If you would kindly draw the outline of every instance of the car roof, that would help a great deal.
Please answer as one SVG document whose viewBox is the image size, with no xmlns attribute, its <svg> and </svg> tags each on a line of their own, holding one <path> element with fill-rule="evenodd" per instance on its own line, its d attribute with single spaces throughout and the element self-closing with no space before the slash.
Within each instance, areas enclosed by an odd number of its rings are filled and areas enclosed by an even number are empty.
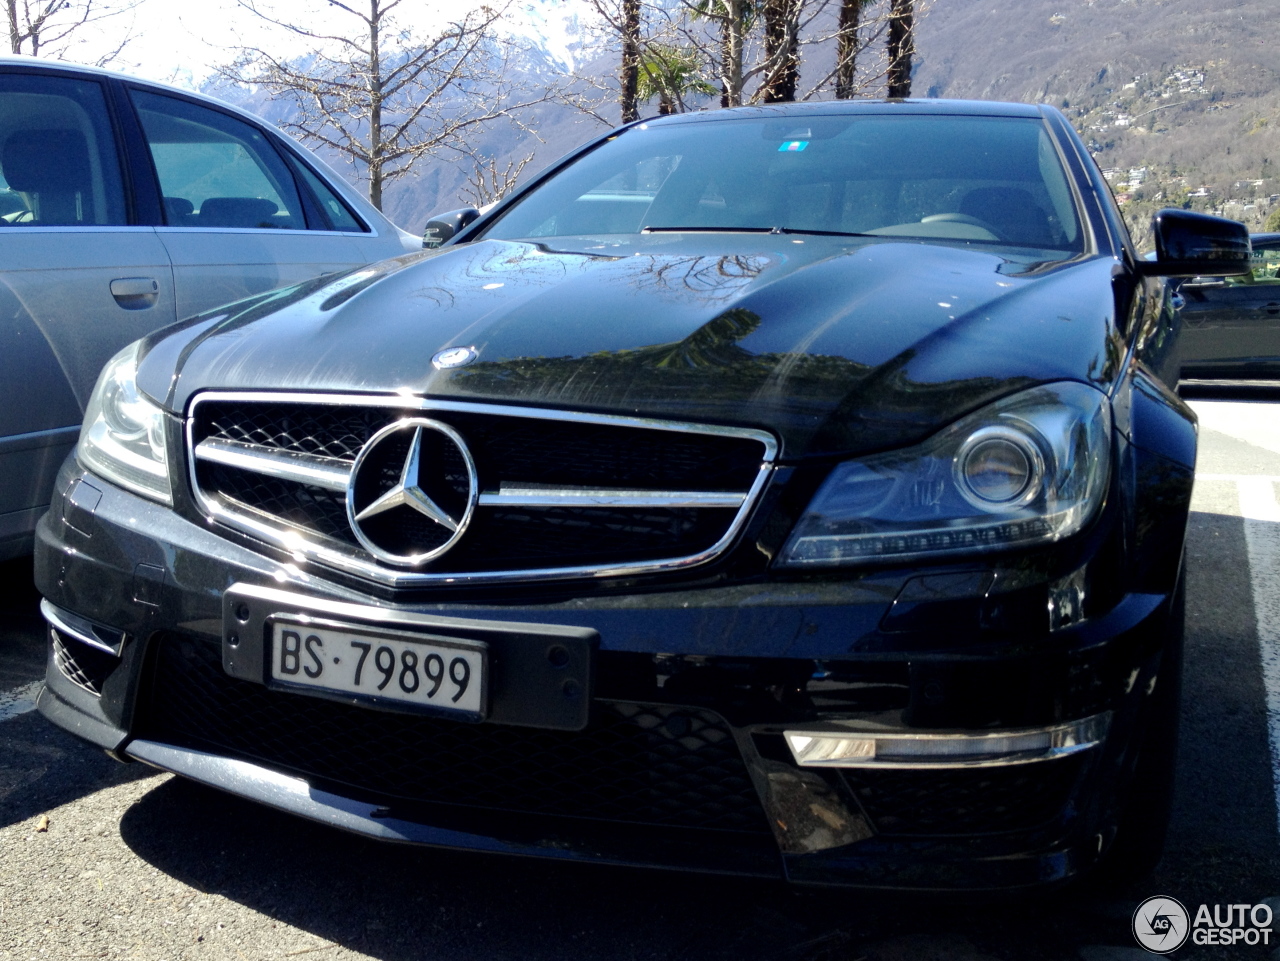
<svg viewBox="0 0 1280 961">
<path fill-rule="evenodd" d="M 267 122 L 262 117 L 213 96 L 174 86 L 140 78 L 122 72 L 65 61 L 56 61 L 24 55 L 5 54 L 0 56 L 0 69 L 7 67 L 19 67 L 25 70 L 34 70 L 60 74 L 73 73 L 85 74 L 103 78 L 111 78 L 139 86 L 147 87 L 163 93 L 173 94 L 215 104 L 220 108 L 250 120 L 259 125 Z"/>
<path fill-rule="evenodd" d="M 841 115 L 958 116 L 1039 118 L 1043 115 L 1041 107 L 1031 104 L 993 101 L 927 99 L 861 100 L 828 100 L 813 102 L 759 105 L 696 112 L 649 118 L 643 121 L 646 125 L 714 122 L 730 120 L 794 118 Z"/>
</svg>

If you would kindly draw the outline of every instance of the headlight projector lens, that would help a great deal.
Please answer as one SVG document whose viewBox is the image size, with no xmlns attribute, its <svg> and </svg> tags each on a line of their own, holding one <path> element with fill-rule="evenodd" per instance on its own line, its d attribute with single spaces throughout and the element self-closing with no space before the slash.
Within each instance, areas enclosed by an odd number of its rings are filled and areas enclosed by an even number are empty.
<svg viewBox="0 0 1280 961">
<path fill-rule="evenodd" d="M 965 441 L 954 460 L 956 484 L 969 504 L 986 511 L 1006 511 L 1025 505 L 1039 493 L 1044 473 L 1042 456 L 1031 438 L 1014 429 L 1002 427 L 989 427 L 978 430 Z"/>
</svg>

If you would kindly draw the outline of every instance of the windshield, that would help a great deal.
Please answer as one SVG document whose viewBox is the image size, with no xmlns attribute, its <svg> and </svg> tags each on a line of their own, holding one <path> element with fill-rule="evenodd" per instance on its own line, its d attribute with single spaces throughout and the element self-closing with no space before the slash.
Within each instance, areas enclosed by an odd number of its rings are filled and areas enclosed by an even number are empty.
<svg viewBox="0 0 1280 961">
<path fill-rule="evenodd" d="M 600 145 L 527 195 L 481 235 L 498 239 L 615 235 L 668 230 L 773 230 L 940 239 L 1019 246 L 1072 253 L 1083 250 L 1082 232 L 1069 184 L 1049 135 L 1038 118 L 927 116 L 828 116 L 700 122 L 633 127 Z"/>
</svg>

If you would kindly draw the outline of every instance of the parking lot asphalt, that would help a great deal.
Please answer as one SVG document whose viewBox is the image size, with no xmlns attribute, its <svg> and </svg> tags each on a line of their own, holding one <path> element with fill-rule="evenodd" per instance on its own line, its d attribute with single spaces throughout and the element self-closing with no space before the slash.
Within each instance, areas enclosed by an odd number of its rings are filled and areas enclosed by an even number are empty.
<svg viewBox="0 0 1280 961">
<path fill-rule="evenodd" d="M 1280 403 L 1200 401 L 1201 451 L 1188 545 L 1188 643 L 1182 713 L 1182 748 L 1172 832 L 1165 860 L 1151 879 L 1120 890 L 1071 890 L 1035 897 L 965 903 L 793 890 L 778 884 L 693 875 L 558 864 L 392 846 L 340 833 L 134 765 L 119 764 L 50 725 L 28 707 L 44 666 L 44 644 L 28 562 L 0 564 L 0 960 L 13 959 L 383 959 L 757 959 L 908 961 L 1032 958 L 1101 961 L 1146 958 L 1129 931 L 1134 907 L 1146 897 L 1168 894 L 1187 905 L 1252 904 L 1280 895 L 1280 842 L 1277 831 L 1280 768 Z M 1175 958 L 1280 958 L 1275 937 L 1269 946 L 1185 946 Z"/>
</svg>

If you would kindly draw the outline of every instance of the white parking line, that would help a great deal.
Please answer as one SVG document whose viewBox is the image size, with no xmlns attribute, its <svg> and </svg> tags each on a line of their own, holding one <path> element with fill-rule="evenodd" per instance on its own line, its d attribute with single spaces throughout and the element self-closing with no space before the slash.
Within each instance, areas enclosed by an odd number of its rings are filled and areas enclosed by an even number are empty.
<svg viewBox="0 0 1280 961">
<path fill-rule="evenodd" d="M 37 699 L 43 682 L 35 681 L 6 692 L 0 692 L 0 722 L 6 721 L 35 709 Z"/>
<path fill-rule="evenodd" d="M 1236 478 L 1241 513 L 1244 523 L 1251 583 L 1264 682 L 1273 778 L 1277 802 L 1277 823 L 1280 827 L 1280 506 L 1277 502 L 1275 482 L 1271 477 L 1242 477 Z"/>
</svg>

